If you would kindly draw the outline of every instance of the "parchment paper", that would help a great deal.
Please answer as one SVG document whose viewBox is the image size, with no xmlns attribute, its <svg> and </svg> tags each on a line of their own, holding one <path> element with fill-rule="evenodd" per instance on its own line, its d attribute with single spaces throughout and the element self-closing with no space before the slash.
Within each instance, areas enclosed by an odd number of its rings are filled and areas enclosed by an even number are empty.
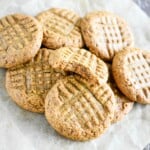
<svg viewBox="0 0 150 150">
<path fill-rule="evenodd" d="M 7 93 L 5 87 L 5 70 L 0 68 L 0 150 L 92 150 L 142 150 L 150 141 L 150 105 L 144 105 L 136 104 L 131 112 L 124 119 L 124 120 L 118 123 L 111 126 L 104 135 L 94 140 L 86 142 L 75 142 L 64 138 L 58 135 L 48 124 L 44 116 L 44 115 L 37 114 L 28 112 L 19 108 L 16 104 L 12 102 Z M 39 12 L 46 9 L 53 7 L 59 7 L 72 9 L 78 13 L 82 16 L 87 12 L 94 10 L 108 10 L 116 13 L 121 16 L 125 18 L 131 27 L 134 34 L 136 47 L 144 49 L 150 49 L 150 20 L 132 1 L 128 0 L 0 0 L 0 17 L 4 16 L 11 13 L 23 13 L 31 15 L 35 15 Z"/>
</svg>

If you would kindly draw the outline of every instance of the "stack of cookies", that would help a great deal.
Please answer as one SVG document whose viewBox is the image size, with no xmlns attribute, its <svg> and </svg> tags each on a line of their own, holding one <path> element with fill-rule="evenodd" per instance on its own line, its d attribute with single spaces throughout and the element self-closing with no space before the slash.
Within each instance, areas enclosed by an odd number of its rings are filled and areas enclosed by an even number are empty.
<svg viewBox="0 0 150 150">
<path fill-rule="evenodd" d="M 49 123 L 57 132 L 66 137 L 75 140 L 85 141 L 99 136 L 104 133 L 107 128 L 112 124 L 117 122 L 123 118 L 133 107 L 134 102 L 138 102 L 144 104 L 150 104 L 150 52 L 134 48 L 133 34 L 124 19 L 110 12 L 99 11 L 88 13 L 82 18 L 70 10 L 57 8 L 53 8 L 40 13 L 35 17 L 18 14 L 9 15 L 0 19 L 0 67 L 7 68 L 6 77 L 6 88 L 13 101 L 17 103 L 22 108 L 32 112 L 44 113 Z"/>
</svg>

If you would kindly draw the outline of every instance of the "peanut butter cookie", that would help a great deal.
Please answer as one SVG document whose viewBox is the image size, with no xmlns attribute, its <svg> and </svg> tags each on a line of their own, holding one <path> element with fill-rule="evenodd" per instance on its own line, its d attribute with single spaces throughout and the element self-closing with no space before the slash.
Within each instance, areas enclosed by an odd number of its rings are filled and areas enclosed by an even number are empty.
<svg viewBox="0 0 150 150">
<path fill-rule="evenodd" d="M 93 53 L 104 60 L 108 61 L 112 61 L 112 59 L 116 53 L 124 48 L 133 46 L 133 37 L 132 32 L 131 32 L 129 27 L 125 21 L 125 20 L 118 16 L 109 12 L 102 11 L 98 11 L 96 12 L 92 12 L 88 14 L 82 19 L 81 24 L 81 30 L 83 34 L 84 39 L 87 46 L 90 50 Z"/>
<path fill-rule="evenodd" d="M 62 135 L 68 138 L 75 140 L 85 141 L 96 137 L 102 134 L 109 126 L 114 113 L 114 108 L 115 102 L 113 93 L 109 86 L 105 83 L 97 86 L 92 86 L 87 83 L 89 82 L 82 82 L 81 78 L 76 79 L 74 76 L 70 76 L 65 78 L 58 81 L 51 89 L 46 97 L 45 104 L 45 114 L 48 121 L 52 127 Z"/>
<path fill-rule="evenodd" d="M 113 61 L 112 69 L 114 78 L 119 88 L 130 100 L 145 104 L 150 103 L 150 52 L 146 51 L 144 52 L 138 49 L 134 48 L 129 48 L 119 52 L 114 58 Z"/>
<path fill-rule="evenodd" d="M 40 21 L 43 26 L 44 34 L 43 41 L 43 45 L 48 48 L 55 49 L 65 46 L 70 47 L 70 46 L 79 47 L 83 47 L 84 43 L 83 42 L 82 36 L 80 30 L 80 17 L 72 11 L 70 10 L 57 8 L 54 8 L 47 10 L 37 15 L 37 19 Z"/>
<path fill-rule="evenodd" d="M 74 48 L 63 47 L 52 52 L 52 55 L 50 55 L 49 60 L 50 65 L 54 68 L 57 69 L 64 71 L 74 72 L 74 73 L 78 74 L 89 81 L 92 85 L 92 83 L 94 84 L 107 82 L 108 76 L 108 69 L 105 63 L 99 58 L 95 56 L 95 55 L 84 49 Z"/>
<path fill-rule="evenodd" d="M 7 68 L 13 67 L 20 64 L 24 63 L 32 59 L 37 53 L 41 45 L 43 34 L 42 27 L 38 21 L 35 18 L 21 14 L 12 14 L 14 15 L 9 15 L 0 19 L 0 67 Z"/>
<path fill-rule="evenodd" d="M 107 64 L 109 69 L 109 76 L 108 83 L 110 86 L 114 94 L 116 102 L 116 105 L 114 113 L 114 117 L 112 121 L 112 123 L 115 123 L 123 119 L 125 115 L 129 113 L 132 109 L 134 104 L 134 102 L 130 100 L 123 94 L 122 93 L 118 88 L 114 80 L 112 72 L 112 66 L 111 64 Z"/>
<path fill-rule="evenodd" d="M 51 50 L 45 49 L 41 49 L 38 53 L 35 58 L 34 58 L 29 62 L 25 64 L 20 65 L 14 68 L 9 69 L 6 74 L 6 87 L 9 94 L 12 98 L 12 100 L 16 102 L 19 106 L 25 109 L 34 112 L 44 113 L 44 100 L 48 91 L 57 80 L 62 78 L 65 76 L 53 69 L 52 68 L 48 63 L 49 55 L 51 55 Z"/>
</svg>

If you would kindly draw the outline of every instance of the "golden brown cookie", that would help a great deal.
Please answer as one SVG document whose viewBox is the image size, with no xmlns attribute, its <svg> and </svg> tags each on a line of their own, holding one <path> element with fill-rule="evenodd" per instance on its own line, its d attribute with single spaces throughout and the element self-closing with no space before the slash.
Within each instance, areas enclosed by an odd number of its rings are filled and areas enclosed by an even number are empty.
<svg viewBox="0 0 150 150">
<path fill-rule="evenodd" d="M 109 12 L 101 11 L 95 11 L 97 12 L 92 12 L 88 14 L 82 19 L 81 24 L 81 29 L 86 45 L 90 50 L 93 53 L 104 60 L 108 61 L 112 61 L 112 59 L 116 53 L 124 48 L 133 46 L 133 36 L 126 22 L 120 17 L 116 15 Z"/>
<path fill-rule="evenodd" d="M 141 50 L 134 48 L 129 48 L 120 52 L 114 57 L 113 62 L 112 69 L 114 78 L 119 88 L 130 100 L 145 104 L 150 103 L 150 59 L 150 52 L 142 52 Z"/>
<path fill-rule="evenodd" d="M 111 64 L 107 64 L 109 69 L 109 76 L 108 83 L 110 86 L 114 94 L 116 102 L 116 105 L 114 113 L 114 119 L 113 117 L 112 123 L 115 123 L 123 119 L 125 115 L 129 113 L 132 109 L 134 104 L 134 102 L 129 100 L 126 96 L 122 94 L 122 93 L 118 88 L 114 80 L 112 73 L 112 68 Z"/>
<path fill-rule="evenodd" d="M 83 47 L 83 41 L 82 36 L 80 30 L 80 17 L 72 11 L 70 10 L 58 8 L 53 8 L 48 10 L 47 10 L 37 15 L 37 19 L 42 23 L 44 32 L 43 43 L 43 45 L 47 47 L 47 48 L 56 49 L 64 46 L 71 47 L 69 46 L 79 47 Z"/>
<path fill-rule="evenodd" d="M 112 91 L 109 86 L 105 83 L 100 85 L 100 84 L 96 86 L 90 86 L 88 82 L 82 82 L 81 78 L 76 79 L 74 76 L 70 76 L 65 78 L 58 81 L 51 89 L 48 93 L 46 97 L 45 104 L 45 114 L 48 121 L 52 127 L 62 135 L 66 137 L 74 140 L 78 140 L 82 141 L 91 139 L 96 137 L 102 134 L 109 126 L 114 113 L 114 104 L 115 106 L 114 96 Z"/>
<path fill-rule="evenodd" d="M 21 14 L 12 14 L 14 15 L 9 15 L 0 19 L 0 67 L 8 68 L 13 67 L 22 63 L 24 63 L 30 60 L 35 56 L 39 49 L 41 45 L 43 34 L 42 27 L 38 21 L 32 17 Z"/>
<path fill-rule="evenodd" d="M 108 69 L 105 63 L 100 59 L 93 54 L 88 51 L 84 49 L 74 48 L 63 47 L 52 52 L 52 55 L 50 55 L 49 60 L 50 65 L 54 68 L 57 69 L 64 71 L 74 72 L 74 73 L 78 74 L 84 78 L 85 78 L 91 83 L 102 83 L 107 82 L 108 76 Z"/>
<path fill-rule="evenodd" d="M 109 84 L 114 94 L 116 102 L 116 105 L 114 113 L 114 117 L 112 121 L 112 123 L 115 123 L 123 119 L 125 115 L 129 113 L 132 109 L 134 104 L 134 102 L 129 100 L 126 96 L 121 93 L 121 92 L 117 87 L 115 83 L 110 83 L 109 81 Z"/>
<path fill-rule="evenodd" d="M 51 55 L 51 50 L 45 49 L 40 49 L 40 50 L 34 59 L 33 59 L 28 63 L 20 65 L 14 68 L 9 69 L 6 74 L 6 87 L 9 94 L 12 98 L 12 100 L 16 102 L 19 106 L 27 110 L 34 112 L 38 112 L 43 113 L 44 111 L 44 100 L 47 93 L 54 83 L 59 79 L 63 78 L 64 76 L 60 73 L 55 70 L 52 69 L 48 62 L 49 55 Z"/>
</svg>

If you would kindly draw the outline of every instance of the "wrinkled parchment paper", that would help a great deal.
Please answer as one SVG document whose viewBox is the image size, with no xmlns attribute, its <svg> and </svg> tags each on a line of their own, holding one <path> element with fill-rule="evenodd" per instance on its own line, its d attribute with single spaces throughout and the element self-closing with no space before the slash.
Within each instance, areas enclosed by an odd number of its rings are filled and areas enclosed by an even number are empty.
<svg viewBox="0 0 150 150">
<path fill-rule="evenodd" d="M 150 105 L 142 105 L 136 104 L 131 112 L 120 122 L 111 126 L 104 135 L 94 140 L 86 142 L 77 142 L 71 141 L 60 136 L 49 126 L 44 116 L 44 115 L 37 114 L 28 112 L 19 108 L 16 104 L 12 102 L 7 93 L 5 87 L 5 70 L 0 68 L 0 150 L 92 150 L 142 150 L 150 141 Z M 4 16 L 11 13 L 23 13 L 31 15 L 35 15 L 39 12 L 46 9 L 53 7 L 59 7 L 72 9 L 78 13 L 82 16 L 86 13 L 93 10 L 108 10 L 116 13 L 125 18 L 131 27 L 134 34 L 136 47 L 138 47 L 146 50 L 150 49 L 150 21 L 148 17 L 130 0 L 0 0 L 0 17 Z"/>
</svg>

